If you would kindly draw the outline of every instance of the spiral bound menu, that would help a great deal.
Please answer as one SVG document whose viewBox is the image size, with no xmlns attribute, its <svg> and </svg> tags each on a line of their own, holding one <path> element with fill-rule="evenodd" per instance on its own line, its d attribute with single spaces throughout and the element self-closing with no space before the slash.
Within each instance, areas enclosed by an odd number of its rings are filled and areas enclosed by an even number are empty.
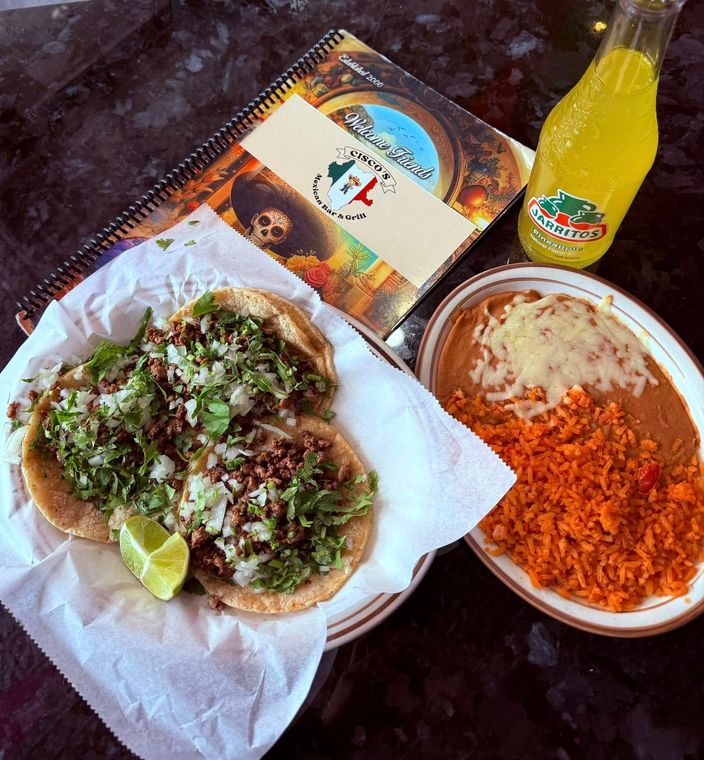
<svg viewBox="0 0 704 760">
<path fill-rule="evenodd" d="M 29 333 L 47 305 L 122 252 L 156 235 L 168 242 L 168 229 L 205 202 L 237 231 L 315 288 L 326 302 L 355 317 L 383 338 L 408 315 L 417 303 L 521 194 L 532 164 L 533 152 L 442 97 L 344 30 L 331 31 L 222 128 L 20 301 L 17 321 Z"/>
</svg>

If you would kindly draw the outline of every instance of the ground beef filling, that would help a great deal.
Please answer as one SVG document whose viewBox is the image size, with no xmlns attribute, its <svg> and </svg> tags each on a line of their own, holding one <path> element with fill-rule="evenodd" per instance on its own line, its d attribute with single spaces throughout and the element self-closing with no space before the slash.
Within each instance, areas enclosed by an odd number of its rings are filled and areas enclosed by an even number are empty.
<svg viewBox="0 0 704 760">
<path fill-rule="evenodd" d="M 305 431 L 297 440 L 280 439 L 274 441 L 269 449 L 246 460 L 238 469 L 228 472 L 222 464 L 217 464 L 205 472 L 214 484 L 225 475 L 244 486 L 240 496 L 230 508 L 232 531 L 237 543 L 241 537 L 251 539 L 251 534 L 242 528 L 246 523 L 263 518 L 248 512 L 249 494 L 263 483 L 273 483 L 279 492 L 283 492 L 304 465 L 306 456 L 312 452 L 318 455 L 318 464 L 329 461 L 328 452 L 332 444 L 330 440 L 316 437 Z M 276 520 L 270 541 L 252 541 L 252 548 L 255 553 L 275 553 L 286 546 L 304 549 L 310 538 L 311 529 L 303 526 L 294 518 L 293 522 L 287 519 L 287 503 L 281 499 L 263 506 L 263 517 Z M 191 561 L 192 565 L 218 577 L 231 577 L 236 569 L 225 562 L 225 554 L 213 543 L 215 538 L 200 527 L 190 535 Z M 349 478 L 349 464 L 343 464 L 336 470 L 332 469 L 316 478 L 319 489 L 338 490 L 341 484 Z"/>
</svg>

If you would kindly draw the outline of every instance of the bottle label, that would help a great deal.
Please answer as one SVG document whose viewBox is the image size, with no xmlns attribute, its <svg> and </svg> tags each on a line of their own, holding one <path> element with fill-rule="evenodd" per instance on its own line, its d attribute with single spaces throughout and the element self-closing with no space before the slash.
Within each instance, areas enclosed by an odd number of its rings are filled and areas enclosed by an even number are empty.
<svg viewBox="0 0 704 760">
<path fill-rule="evenodd" d="M 532 197 L 529 201 L 527 209 L 535 225 L 552 237 L 557 239 L 574 243 L 585 242 L 592 242 L 602 239 L 607 233 L 607 224 L 603 222 L 605 213 L 598 210 L 597 204 L 589 200 L 572 195 L 558 188 L 557 195 L 551 196 Z"/>
</svg>

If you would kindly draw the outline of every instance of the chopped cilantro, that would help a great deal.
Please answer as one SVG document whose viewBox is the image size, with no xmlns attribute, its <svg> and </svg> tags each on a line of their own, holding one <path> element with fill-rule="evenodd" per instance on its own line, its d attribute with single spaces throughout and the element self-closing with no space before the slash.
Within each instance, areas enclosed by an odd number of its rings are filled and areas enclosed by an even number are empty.
<svg viewBox="0 0 704 760">
<path fill-rule="evenodd" d="M 332 490 L 321 487 L 321 475 L 325 481 L 325 473 L 339 468 L 335 463 L 320 462 L 318 453 L 310 452 L 305 455 L 303 465 L 278 497 L 286 504 L 286 519 L 289 526 L 286 539 L 294 538 L 299 525 L 306 530 L 308 538 L 302 546 L 292 548 L 273 539 L 269 542 L 271 549 L 276 552 L 275 558 L 258 566 L 261 576 L 251 582 L 252 587 L 291 594 L 309 575 L 324 573 L 331 568 L 343 568 L 342 553 L 347 547 L 346 536 L 338 534 L 337 527 L 368 513 L 378 486 L 378 478 L 373 470 L 367 475 L 358 475 Z M 262 511 L 261 507 L 250 502 L 249 513 L 256 514 Z M 245 559 L 248 552 L 245 548 Z"/>
<path fill-rule="evenodd" d="M 147 435 L 146 429 L 153 421 L 167 418 L 166 398 L 146 365 L 150 355 L 139 352 L 153 310 L 147 308 L 134 337 L 127 346 L 105 341 L 100 343 L 85 366 L 90 373 L 83 388 L 73 389 L 65 399 L 53 405 L 43 420 L 38 445 L 49 448 L 61 464 L 64 477 L 79 498 L 94 502 L 97 509 L 108 514 L 118 507 L 129 506 L 138 512 L 159 516 L 171 509 L 177 491 L 168 482 L 158 482 L 150 475 L 162 452 L 157 441 Z M 95 387 L 107 377 L 116 387 Z"/>
<path fill-rule="evenodd" d="M 309 399 L 303 398 L 300 405 L 303 412 L 310 415 L 318 417 L 326 421 L 330 421 L 336 416 L 336 412 L 330 409 L 328 409 L 320 413 L 315 412 Z"/>
<path fill-rule="evenodd" d="M 202 411 L 200 417 L 208 435 L 213 440 L 218 439 L 227 429 L 229 425 L 231 416 L 230 410 L 228 404 L 219 399 L 212 399 L 206 402 L 205 407 Z"/>
<path fill-rule="evenodd" d="M 107 340 L 103 340 L 95 349 L 85 366 L 90 373 L 94 381 L 98 382 L 104 378 L 107 373 L 115 364 L 118 360 L 127 354 L 128 347 L 117 344 Z"/>
<path fill-rule="evenodd" d="M 155 241 L 157 245 L 162 251 L 166 251 L 169 247 L 175 240 L 172 238 L 162 238 Z"/>
<path fill-rule="evenodd" d="M 190 220 L 188 223 L 189 226 L 193 226 L 198 224 L 201 222 L 198 220 Z"/>
<path fill-rule="evenodd" d="M 50 444 L 62 466 L 64 476 L 80 499 L 94 501 L 96 508 L 107 513 L 118 507 L 129 505 L 137 511 L 147 514 L 164 514 L 170 507 L 175 491 L 168 483 L 157 483 L 148 477 L 150 470 L 158 456 L 157 444 L 146 436 L 139 424 L 133 426 L 133 421 L 127 422 L 128 413 L 113 412 L 110 419 L 117 424 L 112 428 L 101 423 L 106 414 L 104 407 L 98 406 L 87 412 L 72 408 L 77 392 L 73 391 L 66 404 L 66 409 L 52 408 L 43 427 L 44 445 Z"/>
<path fill-rule="evenodd" d="M 219 306 L 214 301 L 214 294 L 208 290 L 197 300 L 193 308 L 193 317 L 199 317 L 211 313 L 217 312 L 219 310 Z"/>
<path fill-rule="evenodd" d="M 196 245 L 196 240 L 194 240 L 192 239 L 185 243 L 184 242 L 184 247 L 187 247 Z"/>
<path fill-rule="evenodd" d="M 136 352 L 143 340 L 147 327 L 152 315 L 152 309 L 148 306 L 141 320 L 136 334 L 127 346 L 114 343 L 108 340 L 101 341 L 85 365 L 94 382 L 101 381 L 119 360 Z"/>
</svg>

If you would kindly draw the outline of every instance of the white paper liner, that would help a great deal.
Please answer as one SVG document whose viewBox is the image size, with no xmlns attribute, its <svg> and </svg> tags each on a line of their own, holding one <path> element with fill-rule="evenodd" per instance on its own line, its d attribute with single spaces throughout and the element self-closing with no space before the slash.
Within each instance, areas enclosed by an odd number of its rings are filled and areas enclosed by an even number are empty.
<svg viewBox="0 0 704 760">
<path fill-rule="evenodd" d="M 276 741 L 303 702 L 321 657 L 326 635 L 325 604 L 294 615 L 270 617 L 228 612 L 219 616 L 208 609 L 202 598 L 183 594 L 171 603 L 161 603 L 139 586 L 121 561 L 118 548 L 67 537 L 48 524 L 29 499 L 17 466 L 3 464 L 0 470 L 4 498 L 0 507 L 0 599 L 114 732 L 131 750 L 145 758 L 259 757 Z M 163 317 L 207 290 L 226 286 L 263 287 L 298 303 L 333 343 L 340 386 L 334 398 L 335 423 L 369 466 L 380 474 L 380 490 L 374 506 L 374 527 L 362 564 L 335 598 L 335 603 L 407 588 L 419 557 L 468 533 L 512 485 L 515 476 L 478 438 L 441 410 L 439 404 L 419 383 L 374 356 L 360 335 L 323 303 L 310 287 L 273 261 L 204 206 L 160 237 L 173 240 L 163 251 L 154 239 L 127 251 L 48 308 L 38 327 L 0 375 L 0 399 L 4 404 L 27 394 L 21 379 L 69 355 L 85 359 L 101 338 L 129 341 L 147 305 Z"/>
</svg>

